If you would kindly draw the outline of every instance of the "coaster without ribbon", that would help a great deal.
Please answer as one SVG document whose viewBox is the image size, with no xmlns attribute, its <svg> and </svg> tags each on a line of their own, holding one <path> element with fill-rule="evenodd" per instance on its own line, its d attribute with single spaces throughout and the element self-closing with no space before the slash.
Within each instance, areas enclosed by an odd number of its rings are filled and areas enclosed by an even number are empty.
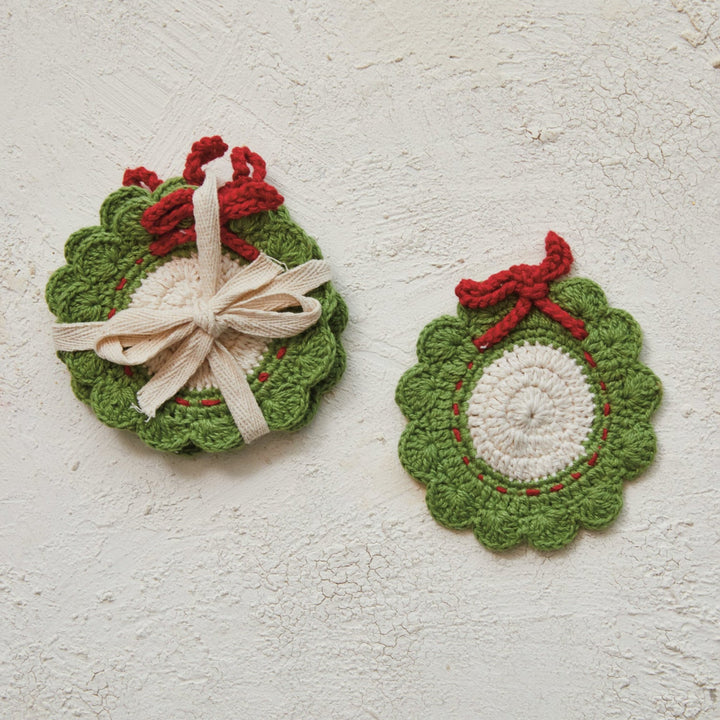
<svg viewBox="0 0 720 720">
<path fill-rule="evenodd" d="M 641 347 L 640 327 L 627 312 L 609 307 L 600 286 L 584 278 L 559 279 L 569 271 L 573 259 L 569 246 L 552 231 L 546 238 L 547 257 L 540 265 L 517 265 L 482 282 L 463 280 L 455 290 L 460 300 L 457 317 L 441 317 L 424 328 L 416 345 L 419 363 L 402 375 L 395 397 L 409 422 L 400 439 L 399 454 L 406 471 L 427 487 L 426 502 L 435 520 L 452 529 L 471 529 L 483 544 L 498 551 L 525 542 L 545 551 L 570 543 L 581 526 L 595 530 L 610 524 L 621 510 L 623 482 L 635 477 L 654 459 L 656 439 L 649 419 L 661 400 L 661 382 L 638 358 Z"/>
<path fill-rule="evenodd" d="M 162 181 L 144 167 L 126 171 L 123 188 L 112 193 L 101 206 L 99 226 L 82 229 L 70 236 L 65 247 L 66 264 L 52 275 L 46 289 L 46 301 L 60 323 L 70 324 L 106 322 L 126 310 L 171 311 L 191 305 L 201 283 L 193 214 L 193 195 L 205 176 L 202 166 L 226 153 L 227 145 L 217 136 L 197 141 L 189 155 L 183 177 Z M 171 452 L 220 451 L 241 446 L 244 441 L 207 362 L 203 363 L 181 389 L 158 408 L 151 420 L 137 410 L 137 396 L 174 352 L 172 346 L 140 365 L 123 365 L 104 359 L 91 349 L 57 353 L 70 370 L 73 390 L 108 425 L 136 432 L 150 446 Z M 305 294 L 319 303 L 322 310 L 317 322 L 297 336 L 268 338 L 255 334 L 227 333 L 220 339 L 243 372 L 269 430 L 296 430 L 311 421 L 322 395 L 334 386 L 345 369 L 345 354 L 339 338 L 347 322 L 347 308 L 330 281 Z M 222 252 L 218 274 L 224 283 L 258 259 L 267 256 L 289 270 L 323 258 L 317 243 L 292 221 L 279 193 L 265 181 L 265 162 L 245 147 L 232 150 L 233 179 L 218 190 Z"/>
</svg>

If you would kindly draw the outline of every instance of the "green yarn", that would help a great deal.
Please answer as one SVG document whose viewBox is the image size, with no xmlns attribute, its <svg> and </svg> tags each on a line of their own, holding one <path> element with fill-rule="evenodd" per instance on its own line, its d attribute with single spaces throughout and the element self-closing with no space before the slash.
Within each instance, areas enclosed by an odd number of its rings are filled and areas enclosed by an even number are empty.
<svg viewBox="0 0 720 720">
<path fill-rule="evenodd" d="M 139 219 L 147 208 L 180 187 L 191 187 L 180 177 L 163 182 L 153 193 L 139 186 L 124 187 L 112 193 L 101 206 L 99 226 L 79 230 L 69 238 L 64 249 L 67 265 L 54 272 L 46 287 L 46 301 L 60 323 L 103 321 L 113 309 L 118 311 L 128 307 L 133 293 L 148 275 L 173 258 L 186 257 L 195 252 L 195 243 L 185 243 L 161 258 L 151 254 L 148 247 L 154 238 L 142 226 Z M 216 388 L 198 390 L 185 388 L 179 393 L 187 405 L 168 400 L 150 422 L 133 408 L 137 392 L 150 378 L 147 368 L 138 365 L 129 372 L 89 351 L 57 353 L 70 371 L 72 388 L 78 398 L 90 405 L 100 420 L 112 427 L 131 430 L 152 448 L 179 453 L 228 450 L 244 444 L 225 403 L 202 405 L 202 401 L 216 402 L 222 396 Z M 339 338 L 347 322 L 347 306 L 330 281 L 309 294 L 320 302 L 323 312 L 318 323 L 298 336 L 270 342 L 258 366 L 247 379 L 271 430 L 296 430 L 309 423 L 317 410 L 320 397 L 337 383 L 345 368 L 345 354 Z M 232 230 L 265 253 L 292 268 L 314 258 L 322 258 L 318 244 L 293 222 L 284 205 L 274 211 L 258 213 L 232 222 Z M 246 262 L 226 246 L 222 252 L 241 264 Z M 122 277 L 125 285 L 117 289 Z"/>
<path fill-rule="evenodd" d="M 397 386 L 396 400 L 409 422 L 400 439 L 399 455 L 404 468 L 427 488 L 426 503 L 436 521 L 452 529 L 472 529 L 479 541 L 492 550 L 504 550 L 524 541 L 541 550 L 557 549 L 572 541 L 580 527 L 599 529 L 611 523 L 621 510 L 623 481 L 634 478 L 651 463 L 655 453 L 655 436 L 649 419 L 661 400 L 661 386 L 657 377 L 638 360 L 642 340 L 639 326 L 627 312 L 609 307 L 601 289 L 590 280 L 573 278 L 552 283 L 548 297 L 569 313 L 584 320 L 588 335 L 584 341 L 574 339 L 563 327 L 536 308 L 504 339 L 481 354 L 472 342 L 505 316 L 515 302 L 511 298 L 485 310 L 470 310 L 460 305 L 457 317 L 444 316 L 430 323 L 422 332 L 416 346 L 419 363 L 405 373 Z M 593 411 L 580 455 L 549 476 L 529 480 L 508 476 L 477 453 L 467 416 L 475 387 L 491 365 L 526 344 L 559 350 L 574 360 L 592 397 Z M 498 414 L 509 413 L 509 397 Z"/>
</svg>

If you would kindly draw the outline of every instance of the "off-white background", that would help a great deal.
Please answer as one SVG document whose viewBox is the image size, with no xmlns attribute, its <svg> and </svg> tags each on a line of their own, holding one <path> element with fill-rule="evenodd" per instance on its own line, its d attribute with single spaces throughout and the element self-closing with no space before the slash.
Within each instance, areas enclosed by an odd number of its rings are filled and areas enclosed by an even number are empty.
<svg viewBox="0 0 720 720">
<path fill-rule="evenodd" d="M 401 0 L 214 2 L 78 2 L 9 0 L 2 16 L 2 367 L 0 465 L 0 714 L 3 718 L 396 720 L 720 718 L 718 391 L 720 21 L 718 2 L 696 0 L 440 2 Z M 320 242 L 351 309 L 348 371 L 311 426 L 292 436 L 267 438 L 240 452 L 214 457 L 171 457 L 149 450 L 131 435 L 104 427 L 71 393 L 68 373 L 53 354 L 43 290 L 71 231 L 96 223 L 100 202 L 119 185 L 124 167 L 144 164 L 166 177 L 179 174 L 191 141 L 213 132 L 260 152 L 296 220 Z M 643 359 L 665 382 L 665 403 L 656 418 L 660 454 L 651 469 L 625 489 L 625 510 L 606 533 L 583 532 L 567 550 L 547 555 L 523 548 L 499 556 L 482 548 L 470 533 L 453 533 L 435 524 L 424 507 L 424 491 L 400 468 L 395 447 L 405 421 L 392 400 L 397 379 L 414 361 L 414 342 L 425 323 L 455 308 L 453 286 L 465 275 L 479 279 L 516 262 L 539 262 L 550 227 L 565 236 L 576 253 L 575 273 L 600 281 L 613 304 L 630 310 L 646 331 Z"/>
</svg>

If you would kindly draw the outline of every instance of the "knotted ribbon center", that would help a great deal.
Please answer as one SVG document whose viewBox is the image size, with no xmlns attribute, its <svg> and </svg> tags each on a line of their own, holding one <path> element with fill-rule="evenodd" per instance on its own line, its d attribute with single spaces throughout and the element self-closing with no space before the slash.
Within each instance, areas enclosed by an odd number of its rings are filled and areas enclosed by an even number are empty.
<svg viewBox="0 0 720 720">
<path fill-rule="evenodd" d="M 192 322 L 199 328 L 214 338 L 218 338 L 229 326 L 220 318 L 216 314 L 208 302 L 202 298 L 198 298 L 193 305 L 193 311 Z"/>
</svg>

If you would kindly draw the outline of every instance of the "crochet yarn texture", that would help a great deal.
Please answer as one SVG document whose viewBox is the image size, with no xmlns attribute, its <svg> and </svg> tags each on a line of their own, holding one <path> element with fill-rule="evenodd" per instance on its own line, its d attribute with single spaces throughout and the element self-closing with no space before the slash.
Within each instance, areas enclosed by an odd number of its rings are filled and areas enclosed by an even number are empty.
<svg viewBox="0 0 720 720">
<path fill-rule="evenodd" d="M 221 329 L 197 298 L 203 280 L 196 242 L 193 208 L 194 191 L 206 180 L 203 165 L 226 154 L 228 147 L 217 135 L 196 142 L 188 156 L 183 177 L 163 181 L 145 167 L 126 171 L 122 187 L 102 203 L 99 226 L 79 230 L 69 238 L 64 249 L 67 264 L 52 275 L 46 289 L 46 301 L 60 323 L 105 323 L 128 310 L 161 315 L 194 306 L 197 326 L 217 337 Z M 91 405 L 97 416 L 109 426 L 135 431 L 149 446 L 172 452 L 219 451 L 239 447 L 245 443 L 206 360 L 173 397 L 159 407 L 150 420 L 137 410 L 138 394 L 178 348 L 170 346 L 143 364 L 123 365 L 108 361 L 91 350 L 57 352 L 71 373 L 71 381 L 76 397 Z M 295 430 L 307 424 L 315 414 L 321 396 L 335 385 L 345 369 L 345 354 L 339 338 L 347 322 L 347 306 L 329 281 L 308 292 L 302 303 L 320 305 L 319 318 L 311 327 L 290 337 L 263 337 L 259 331 L 226 332 L 217 338 L 226 356 L 235 359 L 269 430 Z M 216 274 L 221 284 L 256 266 L 278 276 L 278 286 L 289 287 L 285 279 L 322 260 L 319 246 L 291 218 L 278 191 L 265 181 L 265 162 L 245 146 L 231 150 L 232 180 L 218 189 L 215 214 L 222 250 Z M 289 293 L 278 290 L 264 305 L 250 299 L 245 324 L 253 326 L 252 313 L 268 316 L 280 315 L 264 309 L 290 307 Z M 290 324 L 299 316 L 286 309 Z"/>
<path fill-rule="evenodd" d="M 502 551 L 524 541 L 541 550 L 557 549 L 572 541 L 580 527 L 599 529 L 613 522 L 622 507 L 623 482 L 637 476 L 653 459 L 657 442 L 649 419 L 661 400 L 661 386 L 657 377 L 638 360 L 642 340 L 639 326 L 627 312 L 609 307 L 601 288 L 589 279 L 559 279 L 570 270 L 573 258 L 568 243 L 551 231 L 546 237 L 546 259 L 539 265 L 517 265 L 482 282 L 462 280 L 455 289 L 460 301 L 457 317 L 443 316 L 423 329 L 416 347 L 419 363 L 402 375 L 395 398 L 409 422 L 400 439 L 399 456 L 408 473 L 427 486 L 426 501 L 431 514 L 440 523 L 452 529 L 472 528 L 478 540 L 489 548 Z"/>
</svg>

